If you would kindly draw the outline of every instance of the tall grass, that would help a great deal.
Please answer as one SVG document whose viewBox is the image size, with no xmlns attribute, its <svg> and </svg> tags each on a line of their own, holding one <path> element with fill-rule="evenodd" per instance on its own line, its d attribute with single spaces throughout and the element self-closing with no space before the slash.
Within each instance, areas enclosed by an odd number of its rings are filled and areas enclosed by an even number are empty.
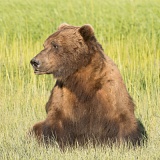
<svg viewBox="0 0 160 160">
<path fill-rule="evenodd" d="M 130 0 L 100 1 L 84 0 L 80 1 L 68 0 L 64 1 L 60 0 L 51 1 L 41 0 L 42 1 L 34 0 L 21 1 L 19 0 L 8 0 L 4 1 L 0 0 L 0 159 L 34 159 L 113 159 L 145 159 L 160 159 L 160 95 L 159 91 L 160 85 L 160 5 L 159 0 Z M 56 30 L 58 26 L 61 22 L 66 22 L 73 25 L 81 25 L 89 23 L 94 27 L 96 36 L 98 40 L 102 45 L 105 51 L 117 64 L 122 74 L 128 89 L 136 104 L 136 115 L 143 123 L 148 133 L 149 138 L 147 146 L 142 147 L 135 149 L 129 149 L 125 146 L 109 148 L 108 146 L 94 148 L 91 146 L 84 148 L 69 149 L 64 153 L 61 152 L 57 145 L 46 147 L 38 145 L 34 139 L 29 140 L 26 136 L 28 129 L 36 122 L 46 117 L 44 107 L 55 81 L 51 75 L 35 76 L 29 63 L 30 59 L 43 48 L 42 44 L 46 37 Z"/>
</svg>

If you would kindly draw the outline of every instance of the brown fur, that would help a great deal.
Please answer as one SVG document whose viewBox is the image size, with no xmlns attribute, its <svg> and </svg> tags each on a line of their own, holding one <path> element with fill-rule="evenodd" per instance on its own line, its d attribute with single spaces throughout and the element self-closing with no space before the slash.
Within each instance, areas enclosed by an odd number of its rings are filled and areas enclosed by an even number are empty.
<svg viewBox="0 0 160 160">
<path fill-rule="evenodd" d="M 127 91 L 118 68 L 110 58 L 104 55 L 102 47 L 95 38 L 93 28 L 89 25 L 85 25 L 81 27 L 76 27 L 65 24 L 59 26 L 58 31 L 48 37 L 44 44 L 44 49 L 35 57 L 31 61 L 36 74 L 53 74 L 57 80 L 46 106 L 47 116 L 45 120 L 34 125 L 32 130 L 38 139 L 40 141 L 49 139 L 54 137 L 61 147 L 62 147 L 68 144 L 73 145 L 78 142 L 80 144 L 84 145 L 89 139 L 94 143 L 101 143 L 99 144 L 114 142 L 130 141 L 134 145 L 138 144 L 139 145 L 143 135 L 134 114 L 134 104 L 130 96 Z"/>
</svg>

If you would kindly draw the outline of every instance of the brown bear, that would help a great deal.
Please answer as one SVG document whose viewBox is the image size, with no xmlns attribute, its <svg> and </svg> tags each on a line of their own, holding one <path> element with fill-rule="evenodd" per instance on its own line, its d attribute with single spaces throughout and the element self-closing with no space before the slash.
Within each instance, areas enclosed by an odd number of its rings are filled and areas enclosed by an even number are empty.
<svg viewBox="0 0 160 160">
<path fill-rule="evenodd" d="M 55 139 L 61 147 L 68 145 L 76 145 L 74 144 L 84 145 L 89 141 L 95 144 L 110 144 L 124 142 L 130 142 L 134 145 L 140 145 L 145 133 L 143 126 L 135 117 L 134 112 L 134 108 L 135 106 L 132 99 L 127 91 L 121 75 L 116 65 L 108 56 L 104 55 L 102 47 L 97 41 L 92 26 L 90 25 L 85 25 L 81 27 L 73 26 L 66 24 L 61 24 L 56 32 L 48 37 L 44 44 L 44 49 L 30 61 L 34 69 L 34 73 L 39 75 L 42 74 L 52 74 L 57 80 L 46 105 L 47 116 L 45 120 L 34 125 L 32 131 L 39 141 L 47 142 L 54 137 Z"/>
</svg>

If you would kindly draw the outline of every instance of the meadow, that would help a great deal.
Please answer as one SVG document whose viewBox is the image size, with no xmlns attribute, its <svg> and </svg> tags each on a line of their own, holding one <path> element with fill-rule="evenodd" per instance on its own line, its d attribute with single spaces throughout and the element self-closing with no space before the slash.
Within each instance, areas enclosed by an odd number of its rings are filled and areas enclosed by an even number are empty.
<svg viewBox="0 0 160 160">
<path fill-rule="evenodd" d="M 47 0 L 28 0 L 24 1 L 20 0 L 0 0 L 0 160 L 40 160 L 44 159 L 49 160 L 77 160 L 81 159 L 109 160 L 156 160 L 160 159 L 160 65 L 160 0 L 155 0 L 85 0 L 78 1 L 74 0 L 55 0 L 51 1 Z M 42 75 L 40 76 L 34 75 L 30 62 L 31 58 L 35 56 L 43 47 L 43 43 L 46 38 L 57 29 L 59 25 L 64 22 L 74 25 L 80 26 L 84 24 L 91 24 L 94 28 L 96 37 L 103 47 L 106 54 L 112 58 L 118 66 L 121 72 L 129 92 L 133 98 L 136 104 L 136 108 L 135 113 L 137 118 L 141 120 L 145 127 L 148 134 L 148 143 L 141 147 L 134 149 L 129 149 L 125 146 L 116 147 L 110 148 L 106 146 L 94 148 L 90 145 L 84 148 L 79 147 L 74 149 L 68 148 L 65 152 L 61 152 L 56 143 L 52 146 L 47 147 L 38 145 L 35 139 L 31 139 L 26 136 L 29 129 L 37 122 L 44 119 L 46 115 L 44 106 L 48 99 L 51 90 L 55 82 L 52 75 Z"/>
</svg>

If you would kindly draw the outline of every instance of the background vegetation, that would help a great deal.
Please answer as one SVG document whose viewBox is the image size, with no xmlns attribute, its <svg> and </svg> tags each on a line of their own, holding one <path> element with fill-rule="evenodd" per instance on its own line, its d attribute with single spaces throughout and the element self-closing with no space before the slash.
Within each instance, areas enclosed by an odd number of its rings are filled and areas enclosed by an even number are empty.
<svg viewBox="0 0 160 160">
<path fill-rule="evenodd" d="M 120 160 L 137 159 L 143 160 L 152 159 L 160 159 L 160 95 L 159 91 L 160 85 L 160 0 L 154 0 L 85 0 L 78 1 L 74 0 L 55 0 L 51 1 L 47 0 L 28 0 L 24 1 L 20 0 L 0 0 L 0 159 L 4 160 L 11 159 L 30 160 L 48 159 L 56 160 L 63 159 L 77 159 L 93 159 L 97 160 L 104 159 L 116 159 Z M 29 140 L 26 136 L 28 129 L 36 122 L 46 117 L 44 107 L 54 83 L 52 75 L 46 75 L 38 76 L 34 75 L 33 70 L 29 63 L 31 58 L 39 52 L 43 47 L 44 40 L 52 33 L 53 33 L 62 22 L 66 22 L 73 25 L 81 25 L 89 23 L 94 27 L 96 36 L 98 40 L 103 46 L 105 53 L 109 55 L 116 63 L 121 71 L 129 92 L 135 101 L 137 107 L 135 112 L 137 117 L 142 121 L 148 133 L 149 139 L 146 146 L 135 149 L 129 149 L 124 146 L 110 148 L 106 146 L 94 148 L 91 146 L 84 148 L 69 149 L 64 153 L 61 152 L 56 144 L 47 148 L 38 145 L 34 139 Z"/>
</svg>

